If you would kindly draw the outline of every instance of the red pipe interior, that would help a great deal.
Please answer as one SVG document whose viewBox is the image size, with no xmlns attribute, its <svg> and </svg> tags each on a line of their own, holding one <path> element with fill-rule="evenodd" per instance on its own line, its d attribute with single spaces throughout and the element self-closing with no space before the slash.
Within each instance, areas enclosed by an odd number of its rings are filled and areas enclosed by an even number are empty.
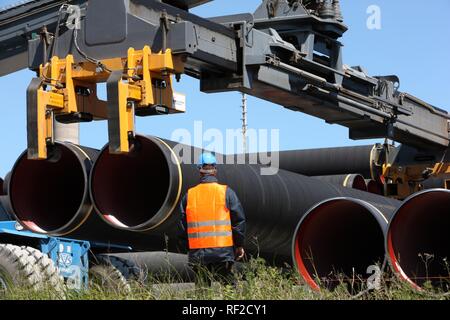
<svg viewBox="0 0 450 320">
<path fill-rule="evenodd" d="M 353 183 L 352 188 L 355 189 L 363 191 L 367 191 L 367 186 L 365 180 L 363 176 L 358 175 L 356 176 L 355 177 Z"/>
<path fill-rule="evenodd" d="M 134 149 L 128 155 L 114 155 L 109 153 L 108 149 L 104 149 L 97 160 L 92 173 L 91 190 L 96 207 L 100 214 L 113 225 L 124 227 L 132 227 L 137 226 L 151 219 L 163 205 L 168 192 L 170 181 L 170 172 L 165 156 L 159 147 L 151 140 L 141 137 L 137 137 L 137 142 Z"/>
<path fill-rule="evenodd" d="M 383 185 L 374 180 L 370 180 L 367 185 L 368 192 L 371 193 L 379 195 L 383 195 L 384 194 L 383 189 Z"/>
<path fill-rule="evenodd" d="M 297 232 L 294 247 L 294 253 L 298 270 L 303 277 L 311 287 L 318 289 L 320 284 L 329 288 L 333 288 L 339 284 L 339 280 L 342 276 L 347 279 L 355 278 L 367 279 L 367 268 L 371 265 L 383 263 L 385 257 L 384 250 L 384 236 L 382 228 L 372 212 L 361 204 L 345 199 L 339 199 L 326 202 L 313 209 L 303 221 Z"/>
<path fill-rule="evenodd" d="M 410 199 L 399 209 L 391 223 L 388 235 L 388 253 L 395 270 L 405 279 L 417 287 L 423 286 L 426 281 L 430 281 L 433 285 L 443 285 L 448 288 L 450 272 L 450 262 L 446 259 L 450 257 L 450 192 L 442 191 L 431 191 L 419 195 Z"/>
<path fill-rule="evenodd" d="M 83 203 L 83 197 L 86 191 L 86 182 L 87 178 L 85 174 L 84 169 L 76 155 L 67 147 L 58 143 L 57 148 L 59 158 L 52 160 L 28 160 L 26 152 L 19 158 L 14 168 L 11 176 L 10 189 L 11 204 L 17 219 L 33 231 L 40 232 L 48 232 L 56 230 L 68 224 L 72 218 L 76 215 Z"/>
</svg>

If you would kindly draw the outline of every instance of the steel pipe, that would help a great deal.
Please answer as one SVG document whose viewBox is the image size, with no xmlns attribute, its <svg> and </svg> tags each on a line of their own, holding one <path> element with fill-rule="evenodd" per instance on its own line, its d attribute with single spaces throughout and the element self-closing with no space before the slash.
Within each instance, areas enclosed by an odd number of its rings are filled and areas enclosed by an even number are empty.
<svg viewBox="0 0 450 320">
<path fill-rule="evenodd" d="M 18 221 L 28 229 L 35 232 L 56 235 L 66 235 L 77 229 L 90 215 L 92 208 L 89 196 L 87 183 L 89 171 L 92 164 L 92 159 L 96 157 L 98 151 L 69 143 L 57 142 L 53 150 L 53 154 L 48 160 L 42 161 L 28 160 L 26 151 L 22 153 L 14 165 L 9 179 L 8 194 L 13 212 Z"/>
<path fill-rule="evenodd" d="M 188 263 L 188 255 L 168 252 L 159 252 L 122 253 L 110 254 L 112 255 L 128 261 L 138 269 L 139 276 L 140 280 L 152 279 L 155 278 L 163 280 L 171 280 L 177 282 L 190 282 L 194 281 L 194 273 Z"/>
<path fill-rule="evenodd" d="M 359 146 L 331 148 L 303 150 L 282 151 L 278 152 L 279 162 L 279 168 L 285 170 L 308 176 L 319 176 L 342 175 L 352 173 L 356 173 L 361 175 L 368 179 L 377 179 L 381 172 L 374 164 L 375 158 L 379 148 L 379 145 L 369 145 L 365 146 Z M 267 154 L 261 153 L 248 155 L 249 159 L 257 159 L 258 163 L 266 164 L 270 158 L 276 156 L 270 152 Z"/>
<path fill-rule="evenodd" d="M 57 142 L 52 151 L 53 155 L 47 160 L 28 160 L 26 151 L 22 153 L 12 169 L 8 184 L 8 199 L 11 206 L 11 211 L 17 221 L 27 229 L 37 233 L 46 234 L 52 236 L 62 236 L 102 243 L 106 245 L 110 244 L 127 246 L 131 246 L 139 251 L 141 243 L 150 242 L 144 247 L 153 250 L 152 246 L 159 248 L 164 248 L 164 239 L 160 237 L 151 237 L 129 232 L 120 231 L 107 225 L 95 214 L 91 214 L 93 207 L 90 199 L 88 179 L 93 162 L 99 151 L 65 142 Z"/>
<path fill-rule="evenodd" d="M 450 256 L 450 190 L 434 189 L 420 192 L 409 197 L 394 214 L 390 222 L 386 240 L 386 249 L 393 269 L 400 278 L 410 283 L 414 287 L 420 290 L 428 280 L 433 285 L 449 290 L 450 265 L 448 260 Z"/>
<path fill-rule="evenodd" d="M 0 188 L 0 193 L 2 193 L 2 195 L 7 195 L 8 193 L 8 186 L 11 174 L 11 172 L 8 172 L 4 179 L 3 180 L 3 185 L 1 189 Z"/>
<path fill-rule="evenodd" d="M 12 220 L 12 218 L 9 213 L 7 197 L 5 196 L 0 196 L 0 221 L 8 221 Z"/>
<path fill-rule="evenodd" d="M 115 155 L 109 154 L 107 145 L 101 152 L 94 165 L 91 175 L 91 195 L 97 212 L 109 224 L 120 229 L 153 234 L 167 234 L 169 243 L 178 236 L 179 213 L 178 208 L 180 198 L 190 188 L 199 182 L 199 174 L 194 164 L 181 163 L 170 145 L 158 138 L 137 136 L 138 147 L 127 155 Z M 218 180 L 235 190 L 243 205 L 247 218 L 247 240 L 246 247 L 249 253 L 257 254 L 275 263 L 292 263 L 291 241 L 298 221 L 313 205 L 330 198 L 340 197 L 360 198 L 375 204 L 384 211 L 392 212 L 399 202 L 356 190 L 345 188 L 283 170 L 274 175 L 265 176 L 260 174 L 261 166 L 255 165 L 218 165 Z M 383 247 L 383 237 L 368 239 Z M 357 227 L 364 230 L 365 224 Z M 354 259 L 359 260 L 355 254 Z"/>
<path fill-rule="evenodd" d="M 195 282 L 195 274 L 190 265 L 186 254 L 182 254 L 169 252 L 154 251 L 152 252 L 132 252 L 108 254 L 110 256 L 118 257 L 128 261 L 135 269 L 136 273 L 138 273 L 140 281 L 151 281 L 155 279 L 159 282 L 168 281 L 172 283 L 185 282 Z M 234 264 L 235 272 L 239 273 L 243 273 L 243 263 L 238 262 Z"/>
<path fill-rule="evenodd" d="M 376 201 L 370 202 L 348 197 L 339 197 L 341 198 L 328 199 L 314 206 L 306 213 L 298 224 L 293 237 L 292 250 L 295 267 L 301 275 L 312 288 L 318 290 L 321 285 L 333 288 L 339 284 L 340 277 L 349 278 L 357 282 L 367 277 L 367 268 L 372 265 L 383 265 L 386 260 L 384 246 L 384 236 L 387 229 L 388 220 L 400 203 L 395 200 L 376 196 Z"/>
<path fill-rule="evenodd" d="M 384 194 L 384 187 L 381 183 L 371 179 L 367 179 L 366 182 L 367 187 L 367 191 L 370 193 L 379 195 L 383 196 Z"/>
<path fill-rule="evenodd" d="M 446 174 L 438 177 L 432 177 L 424 181 L 422 184 L 424 190 L 435 189 L 440 189 L 438 188 L 446 189 L 450 189 L 450 175 Z"/>
<path fill-rule="evenodd" d="M 9 180 L 10 174 L 9 172 L 6 176 L 4 180 L 0 178 L 0 221 L 8 221 L 13 220 L 13 218 L 11 214 L 11 209 L 7 195 L 7 184 Z"/>
<path fill-rule="evenodd" d="M 315 176 L 314 178 L 334 184 L 344 187 L 363 191 L 367 191 L 367 186 L 365 180 L 363 176 L 359 174 L 348 174 L 344 175 L 322 176 Z"/>
</svg>

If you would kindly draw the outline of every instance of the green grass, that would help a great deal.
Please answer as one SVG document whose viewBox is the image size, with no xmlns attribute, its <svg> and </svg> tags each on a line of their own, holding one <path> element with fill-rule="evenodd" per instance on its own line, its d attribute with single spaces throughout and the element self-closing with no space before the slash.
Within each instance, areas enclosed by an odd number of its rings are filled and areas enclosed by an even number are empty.
<svg viewBox="0 0 450 320">
<path fill-rule="evenodd" d="M 386 275 L 382 280 L 380 289 L 360 294 L 356 297 L 351 295 L 346 284 L 342 281 L 333 291 L 323 290 L 318 292 L 310 290 L 293 270 L 282 270 L 278 268 L 267 266 L 262 259 L 254 259 L 245 265 L 243 271 L 239 274 L 236 287 L 214 283 L 212 287 L 196 287 L 191 284 L 175 285 L 168 284 L 179 282 L 175 279 L 147 278 L 146 283 L 130 282 L 131 290 L 105 290 L 104 286 L 92 284 L 89 290 L 78 292 L 68 290 L 64 297 L 69 300 L 153 300 L 157 299 L 168 300 L 192 299 L 221 300 L 347 300 L 351 299 L 368 300 L 435 300 L 450 299 L 449 295 L 438 289 L 430 287 L 421 292 L 414 289 L 406 283 L 399 280 L 393 275 Z M 20 288 L 4 293 L 0 293 L 0 299 L 29 300 L 42 300 L 55 299 L 55 293 L 50 289 L 37 291 Z"/>
</svg>

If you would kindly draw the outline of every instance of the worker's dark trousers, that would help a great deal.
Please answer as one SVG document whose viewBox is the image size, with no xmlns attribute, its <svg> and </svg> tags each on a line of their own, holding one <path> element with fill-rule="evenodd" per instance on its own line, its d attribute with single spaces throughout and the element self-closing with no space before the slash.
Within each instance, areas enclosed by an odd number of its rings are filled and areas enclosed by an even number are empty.
<svg viewBox="0 0 450 320">
<path fill-rule="evenodd" d="M 233 263 L 229 261 L 227 262 L 223 262 L 204 264 L 194 264 L 192 267 L 195 274 L 195 280 L 196 286 L 211 286 L 213 281 L 217 281 L 225 285 L 234 285 L 234 276 L 232 271 Z"/>
</svg>

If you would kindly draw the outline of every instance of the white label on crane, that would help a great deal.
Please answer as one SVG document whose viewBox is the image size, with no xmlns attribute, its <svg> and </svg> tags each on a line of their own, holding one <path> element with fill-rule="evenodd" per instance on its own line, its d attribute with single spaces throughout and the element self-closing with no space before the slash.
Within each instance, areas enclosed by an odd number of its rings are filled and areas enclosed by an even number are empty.
<svg viewBox="0 0 450 320">
<path fill-rule="evenodd" d="M 186 95 L 181 93 L 175 92 L 173 92 L 173 106 L 172 104 L 173 109 L 174 109 L 181 112 L 185 112 L 186 110 Z"/>
</svg>

